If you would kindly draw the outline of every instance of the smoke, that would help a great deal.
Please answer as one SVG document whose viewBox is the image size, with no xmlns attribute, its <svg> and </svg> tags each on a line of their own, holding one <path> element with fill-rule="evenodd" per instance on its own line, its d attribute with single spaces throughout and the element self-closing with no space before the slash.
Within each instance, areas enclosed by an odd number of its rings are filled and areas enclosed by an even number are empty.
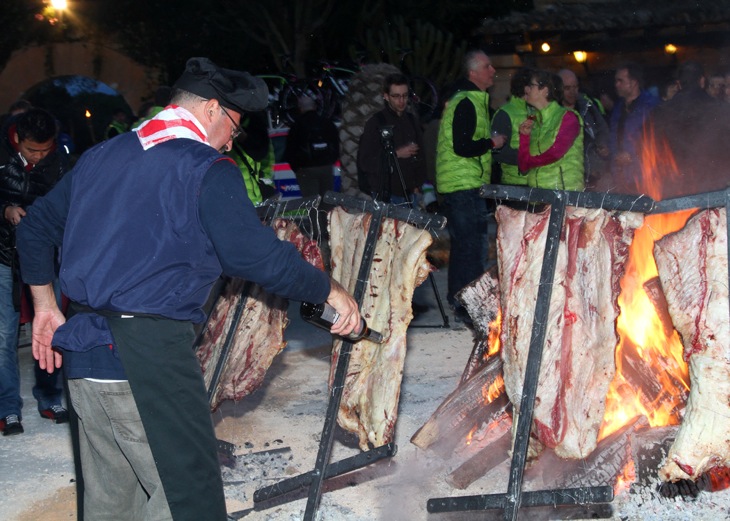
<svg viewBox="0 0 730 521">
<path fill-rule="evenodd" d="M 718 101 L 706 94 L 699 84 L 684 87 L 672 99 L 655 108 L 648 124 L 652 125 L 655 142 L 644 146 L 653 146 L 655 150 L 668 149 L 667 153 L 671 153 L 676 164 L 676 175 L 662 175 L 662 171 L 656 173 L 661 176 L 661 199 L 725 189 L 730 183 L 730 144 L 728 140 L 730 133 L 730 102 Z"/>
</svg>

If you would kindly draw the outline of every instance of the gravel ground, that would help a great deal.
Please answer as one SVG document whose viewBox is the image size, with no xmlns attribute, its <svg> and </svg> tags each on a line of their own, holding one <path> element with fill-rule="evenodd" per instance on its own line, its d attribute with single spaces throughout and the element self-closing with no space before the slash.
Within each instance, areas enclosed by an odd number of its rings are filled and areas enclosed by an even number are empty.
<svg viewBox="0 0 730 521">
<path fill-rule="evenodd" d="M 507 490 L 508 462 L 490 471 L 465 490 L 455 490 L 444 481 L 447 474 L 466 459 L 445 459 L 413 446 L 409 439 L 457 384 L 472 347 L 471 332 L 450 318 L 452 328 L 410 328 L 396 433 L 397 454 L 359 470 L 325 481 L 317 518 L 321 520 L 382 521 L 418 520 L 441 521 L 501 519 L 501 512 L 427 513 L 426 500 L 433 498 L 500 493 Z M 253 494 L 257 489 L 314 469 L 328 398 L 326 382 L 329 368 L 329 335 L 293 317 L 287 332 L 288 347 L 274 362 L 261 389 L 238 403 L 226 402 L 213 416 L 218 437 L 236 446 L 234 468 L 222 467 L 229 513 L 243 520 L 290 521 L 302 519 L 307 501 L 307 489 L 279 500 L 253 505 Z M 31 390 L 32 376 L 29 347 L 20 348 L 26 434 L 0 439 L 0 520 L 35 521 L 66 521 L 75 519 L 75 499 L 68 425 L 56 425 L 37 416 Z M 695 500 L 660 498 L 651 485 L 620 494 L 611 504 L 614 512 L 610 519 L 626 521 L 653 520 L 669 521 L 730 519 L 730 491 L 703 493 Z M 337 429 L 330 462 L 358 454 L 356 438 Z M 430 287 L 421 291 L 433 308 L 413 324 L 440 325 L 442 321 Z M 554 512 L 521 509 L 519 519 L 559 519 Z M 445 271 L 435 273 L 441 295 L 445 295 Z M 524 487 L 535 489 L 539 483 Z"/>
</svg>

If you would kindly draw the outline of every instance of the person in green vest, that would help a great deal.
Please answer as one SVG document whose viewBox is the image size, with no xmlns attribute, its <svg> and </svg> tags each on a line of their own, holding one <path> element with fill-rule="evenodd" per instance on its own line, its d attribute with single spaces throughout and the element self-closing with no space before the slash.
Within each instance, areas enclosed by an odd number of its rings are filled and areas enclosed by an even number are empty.
<svg viewBox="0 0 730 521">
<path fill-rule="evenodd" d="M 520 172 L 527 176 L 527 186 L 549 189 L 580 191 L 584 190 L 583 122 L 576 112 L 561 105 L 563 86 L 560 77 L 547 71 L 537 70 L 532 73 L 531 80 L 525 90 L 527 103 L 536 109 L 536 113 L 528 117 L 519 127 L 520 138 L 518 156 L 518 165 Z"/>
<path fill-rule="evenodd" d="M 105 139 L 110 139 L 129 130 L 128 116 L 125 110 L 121 109 L 116 109 L 112 115 L 112 119 L 105 132 Z"/>
<path fill-rule="evenodd" d="M 248 113 L 243 115 L 241 122 L 242 133 L 233 141 L 231 150 L 227 153 L 236 163 L 241 171 L 249 198 L 255 206 L 277 193 L 274 187 L 273 174 L 274 152 L 273 146 L 269 137 L 264 113 Z"/>
<path fill-rule="evenodd" d="M 500 184 L 527 186 L 527 177 L 520 174 L 517 164 L 519 143 L 519 126 L 533 110 L 525 100 L 525 90 L 531 81 L 533 69 L 524 67 L 517 70 L 512 77 L 510 83 L 510 98 L 507 103 L 497 110 L 492 120 L 492 131 L 508 137 L 507 144 L 497 151 L 493 151 L 493 158 L 501 167 Z"/>
<path fill-rule="evenodd" d="M 440 124 L 437 147 L 436 170 L 437 190 L 441 196 L 450 239 L 447 300 L 454 311 L 455 319 L 469 325 L 470 319 L 465 309 L 456 299 L 456 294 L 471 281 L 479 277 L 487 269 L 489 238 L 488 234 L 489 212 L 487 200 L 479 195 L 480 186 L 491 183 L 491 170 L 492 150 L 501 148 L 505 142 L 505 136 L 499 135 L 490 136 L 489 95 L 486 90 L 493 85 L 496 71 L 487 55 L 479 50 L 467 52 L 463 66 L 463 77 L 456 85 L 456 91 L 447 102 Z"/>
</svg>

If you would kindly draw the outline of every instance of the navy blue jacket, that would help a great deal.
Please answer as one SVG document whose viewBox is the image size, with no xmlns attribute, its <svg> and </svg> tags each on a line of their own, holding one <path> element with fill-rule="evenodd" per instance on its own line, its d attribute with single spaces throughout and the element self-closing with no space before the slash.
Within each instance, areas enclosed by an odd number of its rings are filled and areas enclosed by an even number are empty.
<svg viewBox="0 0 730 521">
<path fill-rule="evenodd" d="M 246 195 L 243 181 L 235 164 L 207 145 L 188 139 L 174 139 L 143 151 L 135 132 L 130 132 L 90 149 L 48 195 L 39 199 L 29 209 L 18 230 L 18 245 L 23 281 L 39 286 L 53 280 L 53 246 L 61 247 L 61 289 L 72 301 L 93 309 L 155 315 L 171 319 L 201 322 L 205 317 L 202 308 L 214 283 L 222 273 L 258 283 L 268 291 L 291 299 L 324 302 L 330 290 L 328 276 L 304 261 L 293 245 L 277 239 L 272 229 L 262 225 Z M 88 314 L 81 314 L 84 325 L 73 324 L 75 317 L 57 331 L 53 343 L 73 352 L 99 347 L 109 351 L 107 340 Z M 81 374 L 70 373 L 69 377 L 119 378 L 106 373 L 102 375 L 85 365 Z"/>
</svg>

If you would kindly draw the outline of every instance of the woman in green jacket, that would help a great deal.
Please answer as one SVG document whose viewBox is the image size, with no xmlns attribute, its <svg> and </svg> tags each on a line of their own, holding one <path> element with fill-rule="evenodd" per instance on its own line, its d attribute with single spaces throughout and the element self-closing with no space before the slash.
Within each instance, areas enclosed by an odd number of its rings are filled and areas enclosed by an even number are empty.
<svg viewBox="0 0 730 521">
<path fill-rule="evenodd" d="M 579 191 L 584 190 L 583 136 L 582 121 L 577 113 L 560 105 L 560 97 L 562 93 L 562 82 L 560 77 L 545 71 L 535 70 L 530 82 L 525 88 L 525 97 L 528 104 L 535 108 L 536 112 L 519 125 L 520 139 L 518 155 L 518 165 L 520 173 L 527 176 L 527 186 L 540 188 Z"/>
</svg>

